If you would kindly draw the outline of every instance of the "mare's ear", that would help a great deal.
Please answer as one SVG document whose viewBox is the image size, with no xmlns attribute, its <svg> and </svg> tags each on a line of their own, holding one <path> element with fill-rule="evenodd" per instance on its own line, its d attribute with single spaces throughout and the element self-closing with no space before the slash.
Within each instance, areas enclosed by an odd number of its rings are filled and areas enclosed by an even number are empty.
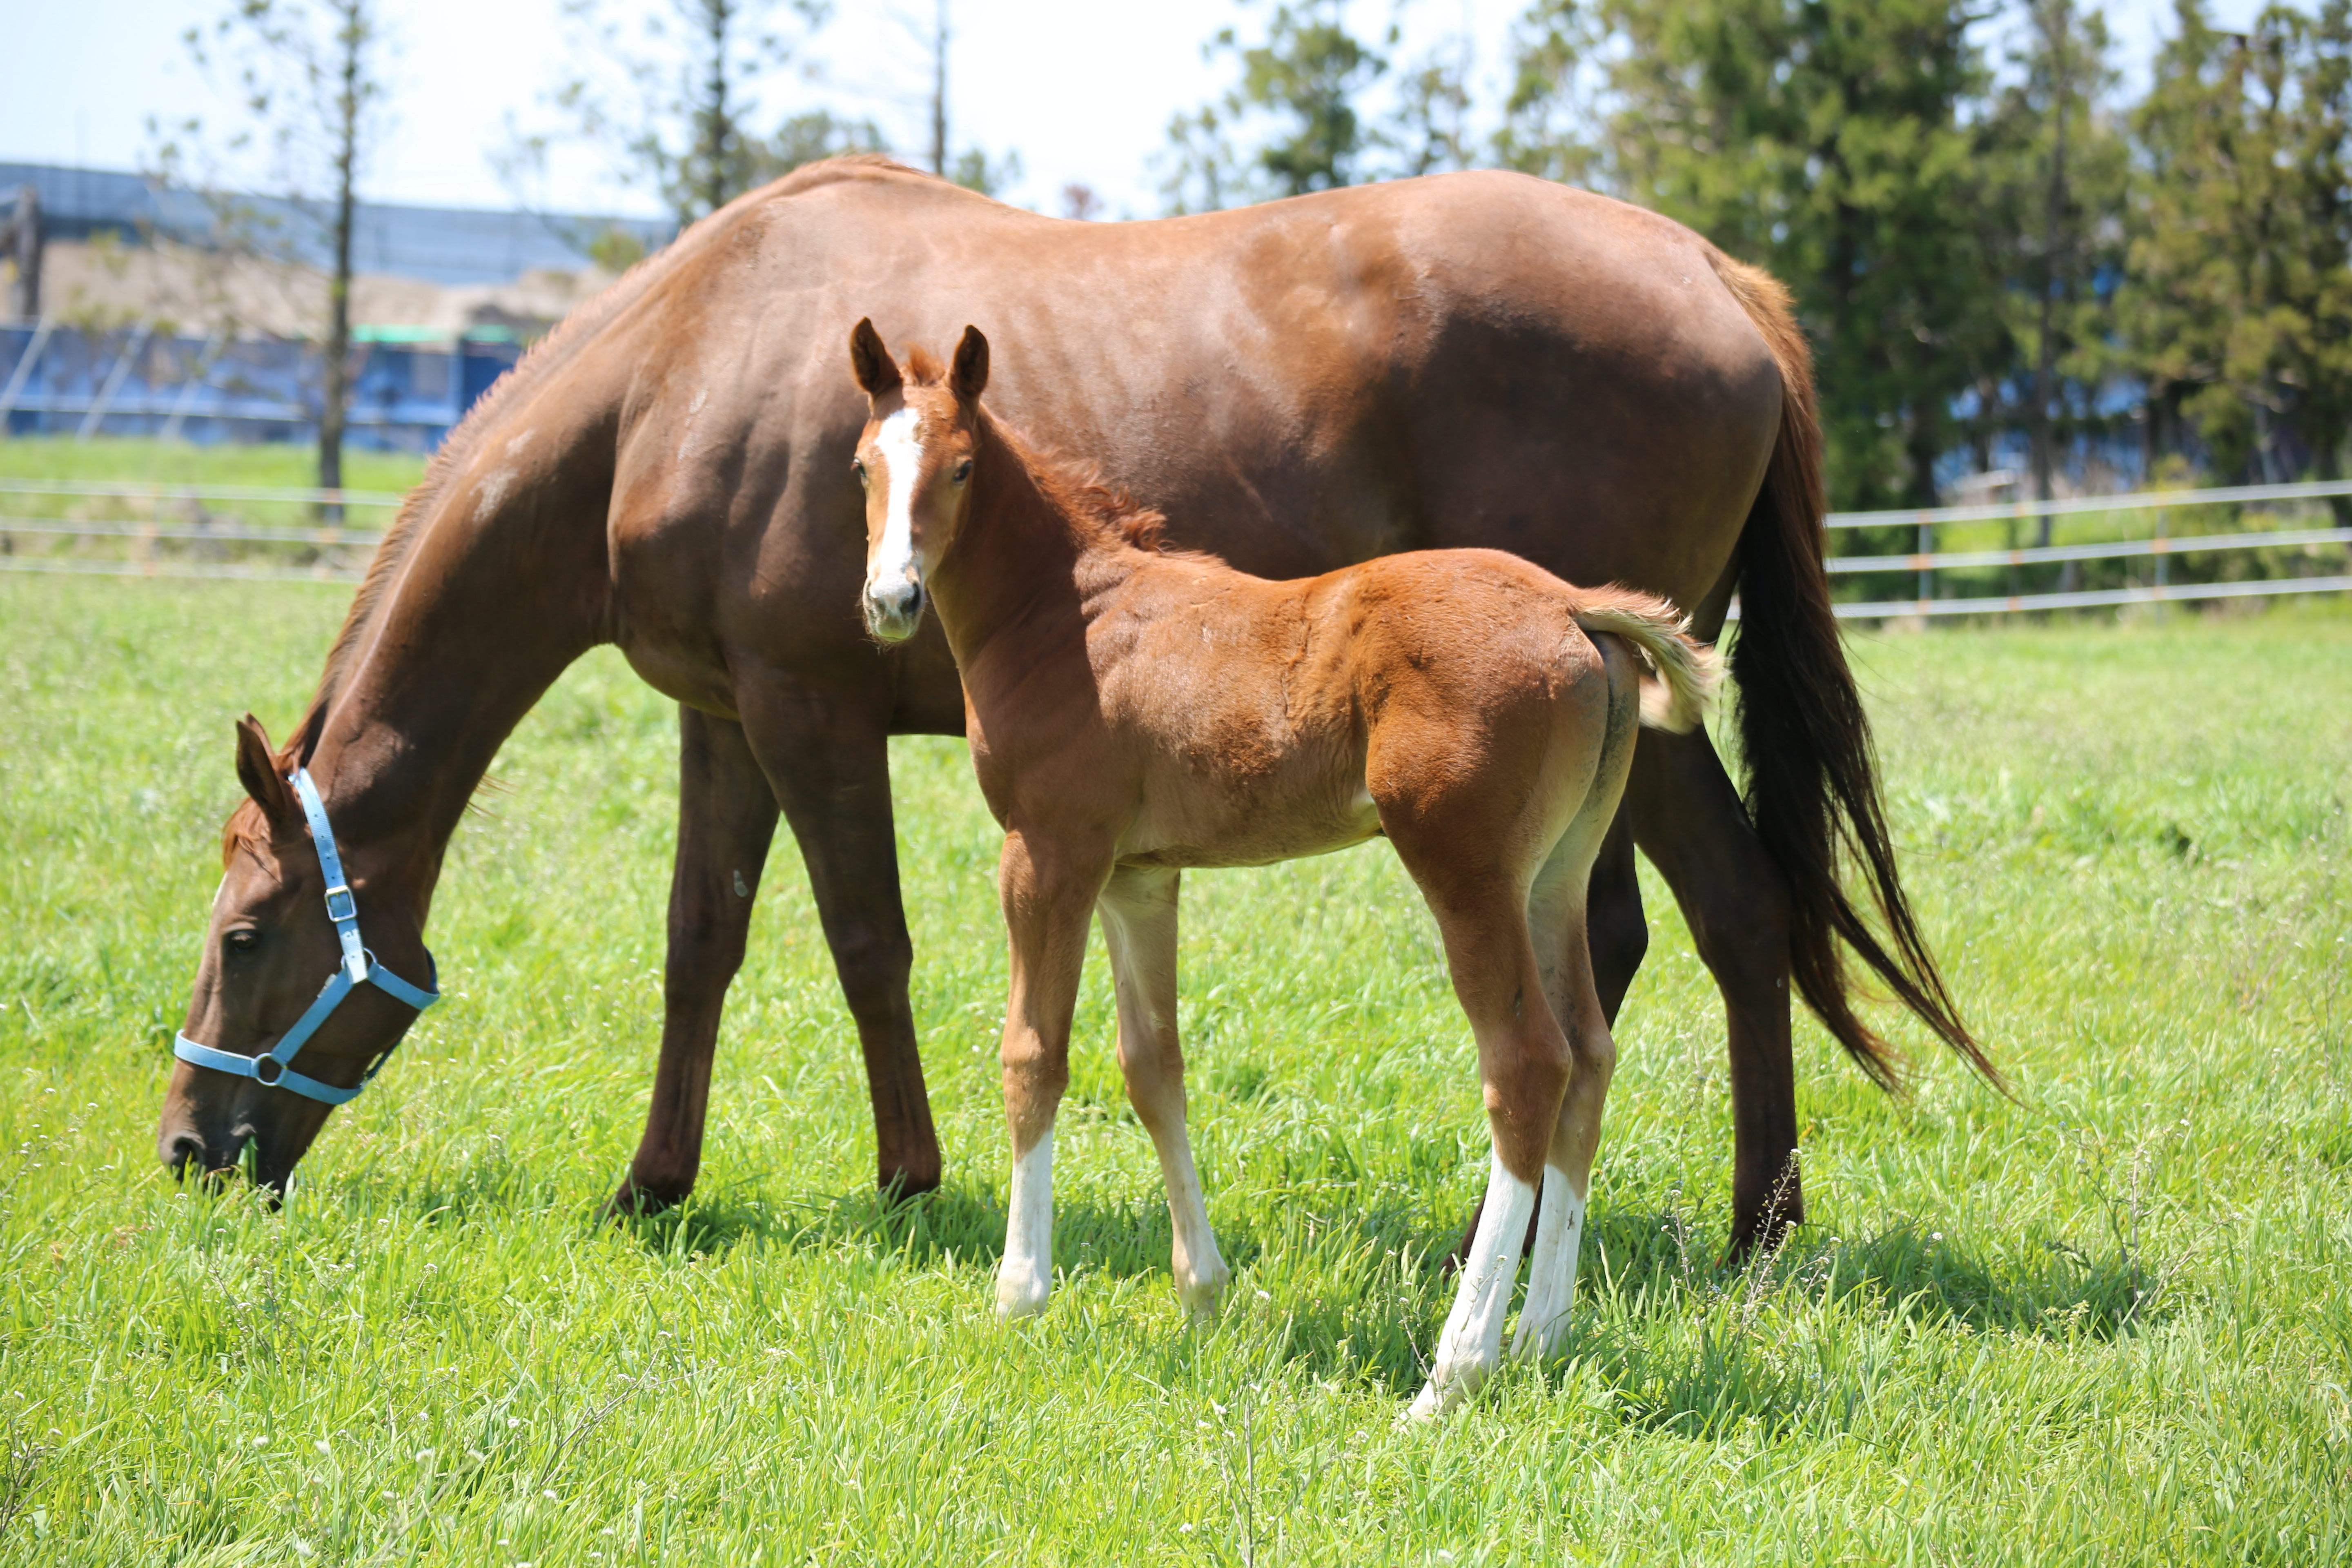
<svg viewBox="0 0 2352 1568">
<path fill-rule="evenodd" d="M 955 351 L 949 379 L 950 388 L 959 399 L 967 403 L 976 402 L 986 385 L 989 373 L 989 344 L 976 326 L 967 325 Z"/>
<path fill-rule="evenodd" d="M 236 770 L 241 783 L 274 827 L 291 827 L 302 819 L 301 810 L 287 780 L 278 775 L 276 762 L 267 734 L 257 719 L 248 712 L 236 724 L 237 745 Z"/>
<path fill-rule="evenodd" d="M 902 386 L 902 376 L 869 318 L 860 320 L 851 334 L 850 350 L 852 364 L 859 386 L 871 397 L 879 397 Z"/>
</svg>

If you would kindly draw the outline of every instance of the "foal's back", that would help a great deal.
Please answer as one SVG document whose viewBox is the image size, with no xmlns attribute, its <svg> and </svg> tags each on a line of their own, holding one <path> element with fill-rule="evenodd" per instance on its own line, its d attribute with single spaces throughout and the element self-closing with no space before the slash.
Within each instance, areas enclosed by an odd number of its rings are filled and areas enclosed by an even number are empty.
<svg viewBox="0 0 2352 1568">
<path fill-rule="evenodd" d="M 1105 734 L 1138 806 L 1120 849 L 1127 863 L 1199 866 L 1258 864 L 1339 848 L 1381 833 L 1384 821 L 1446 808 L 1470 778 L 1491 793 L 1497 768 L 1528 791 L 1580 796 L 1591 781 L 1595 743 L 1611 726 L 1612 682 L 1607 658 L 1577 624 L 1580 592 L 1538 567 L 1500 551 L 1458 550 L 1403 553 L 1311 578 L 1276 582 L 1251 576 L 1204 557 L 1125 554 L 1121 579 L 1093 596 L 1087 641 Z"/>
</svg>

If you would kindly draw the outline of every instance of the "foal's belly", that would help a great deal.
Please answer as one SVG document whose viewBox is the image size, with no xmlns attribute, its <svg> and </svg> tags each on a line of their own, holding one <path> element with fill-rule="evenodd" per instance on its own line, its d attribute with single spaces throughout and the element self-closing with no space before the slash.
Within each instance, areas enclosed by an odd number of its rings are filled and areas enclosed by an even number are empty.
<svg viewBox="0 0 2352 1568">
<path fill-rule="evenodd" d="M 1150 802 L 1120 840 L 1118 860 L 1121 865 L 1185 868 L 1259 866 L 1328 853 L 1357 845 L 1381 834 L 1379 815 L 1360 776 L 1296 790 L 1216 798 L 1191 792 L 1168 791 Z"/>
</svg>

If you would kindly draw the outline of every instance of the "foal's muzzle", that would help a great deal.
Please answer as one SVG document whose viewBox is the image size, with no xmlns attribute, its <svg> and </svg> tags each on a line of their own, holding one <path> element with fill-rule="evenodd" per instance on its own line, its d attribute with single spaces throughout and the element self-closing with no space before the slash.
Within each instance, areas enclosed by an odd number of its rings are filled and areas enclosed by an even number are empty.
<svg viewBox="0 0 2352 1568">
<path fill-rule="evenodd" d="M 906 581 L 887 585 L 868 585 L 864 600 L 866 617 L 870 631 L 879 640 L 895 643 L 905 640 L 916 632 L 925 607 L 925 594 L 919 581 Z"/>
</svg>

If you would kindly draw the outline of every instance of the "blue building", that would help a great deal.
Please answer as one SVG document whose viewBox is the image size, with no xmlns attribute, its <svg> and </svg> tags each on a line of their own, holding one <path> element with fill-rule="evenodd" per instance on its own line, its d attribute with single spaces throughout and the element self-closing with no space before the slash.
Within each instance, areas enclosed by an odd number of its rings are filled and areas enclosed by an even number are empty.
<svg viewBox="0 0 2352 1568">
<path fill-rule="evenodd" d="M 0 312 L 0 429 L 8 434 L 150 434 L 198 441 L 314 439 L 322 383 L 316 343 L 300 338 L 173 335 L 138 325 L 92 331 L 61 322 L 36 307 L 11 321 Z M 355 215 L 354 270 L 453 286 L 506 283 L 531 270 L 579 270 L 593 240 L 617 232 L 647 251 L 667 243 L 675 226 L 649 220 L 361 204 Z M 359 330 L 346 437 L 353 446 L 430 450 L 522 351 L 516 331 L 491 324 L 445 336 Z M 0 226 L 17 211 L 19 238 L 34 227 L 21 193 L 31 192 L 39 215 L 29 263 L 37 284 L 42 240 L 86 241 L 107 237 L 131 247 L 163 239 L 202 248 L 215 234 L 215 214 L 202 195 L 133 174 L 0 162 Z M 321 272 L 331 265 L 325 229 L 314 214 L 282 199 L 254 198 L 245 204 L 273 236 L 273 250 Z"/>
</svg>

